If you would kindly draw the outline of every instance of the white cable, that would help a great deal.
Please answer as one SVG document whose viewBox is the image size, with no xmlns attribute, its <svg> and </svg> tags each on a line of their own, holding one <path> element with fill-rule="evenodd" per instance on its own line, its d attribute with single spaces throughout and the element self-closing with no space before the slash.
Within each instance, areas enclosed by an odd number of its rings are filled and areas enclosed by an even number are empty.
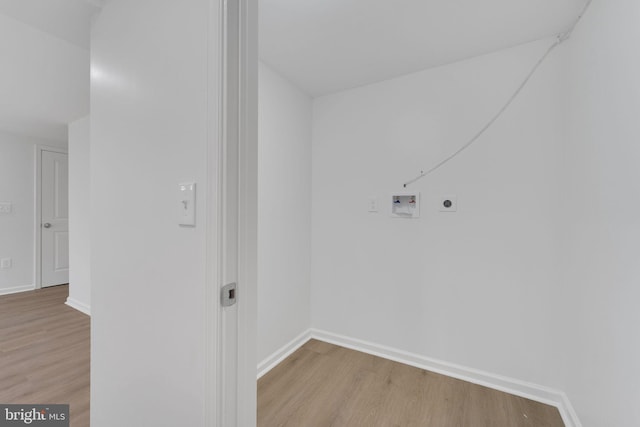
<svg viewBox="0 0 640 427">
<path fill-rule="evenodd" d="M 588 0 L 580 14 L 569 29 L 565 32 L 558 34 L 555 40 L 546 51 L 534 66 L 523 81 L 499 111 L 491 118 L 487 124 L 483 127 L 466 143 L 453 153 L 426 171 L 422 171 L 417 177 L 403 184 L 405 188 L 409 185 L 414 183 L 439 169 L 471 146 L 500 118 L 527 85 L 538 69 L 557 46 L 570 38 L 573 32 L 593 1 Z"/>
</svg>

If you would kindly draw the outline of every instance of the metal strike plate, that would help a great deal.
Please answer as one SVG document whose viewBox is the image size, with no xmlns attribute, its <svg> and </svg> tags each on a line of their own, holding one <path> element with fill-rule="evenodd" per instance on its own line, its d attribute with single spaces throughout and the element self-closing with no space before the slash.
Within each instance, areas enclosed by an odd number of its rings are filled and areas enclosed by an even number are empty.
<svg viewBox="0 0 640 427">
<path fill-rule="evenodd" d="M 237 301 L 237 283 L 231 283 L 224 286 L 221 291 L 221 306 L 226 307 L 233 306 Z"/>
</svg>

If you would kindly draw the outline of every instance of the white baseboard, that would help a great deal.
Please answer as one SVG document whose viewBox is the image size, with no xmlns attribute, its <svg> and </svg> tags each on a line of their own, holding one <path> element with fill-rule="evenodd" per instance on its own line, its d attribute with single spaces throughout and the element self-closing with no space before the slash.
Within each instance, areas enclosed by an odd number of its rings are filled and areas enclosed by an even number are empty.
<svg viewBox="0 0 640 427">
<path fill-rule="evenodd" d="M 582 427 L 582 424 L 578 416 L 578 415 L 565 392 L 559 392 L 561 396 L 561 403 L 555 405 L 558 409 L 561 415 L 566 427 Z"/>
<path fill-rule="evenodd" d="M 90 310 L 90 306 L 69 297 L 68 297 L 65 303 L 67 305 L 85 314 L 90 316 L 91 314 Z"/>
<path fill-rule="evenodd" d="M 312 338 L 412 366 L 512 394 L 556 407 L 559 411 L 566 427 L 583 427 L 567 396 L 564 392 L 535 384 L 451 363 L 438 360 L 349 337 L 317 329 L 310 329 L 293 340 L 267 358 L 258 365 L 258 379 L 265 374 Z"/>
<path fill-rule="evenodd" d="M 568 398 L 564 392 L 535 384 L 447 362 L 437 360 L 411 353 L 325 331 L 312 329 L 310 337 L 323 341 L 409 365 L 508 393 L 553 406 L 558 408 L 566 427 L 583 427 L 577 415 Z"/>
<path fill-rule="evenodd" d="M 307 330 L 268 357 L 258 364 L 257 373 L 257 378 L 259 379 L 280 363 L 290 355 L 311 339 L 311 330 Z"/>
<path fill-rule="evenodd" d="M 21 286 L 2 289 L 0 289 L 0 296 L 3 295 L 15 294 L 16 293 L 31 291 L 35 290 L 35 286 L 33 285 L 24 285 L 26 286 Z"/>
</svg>

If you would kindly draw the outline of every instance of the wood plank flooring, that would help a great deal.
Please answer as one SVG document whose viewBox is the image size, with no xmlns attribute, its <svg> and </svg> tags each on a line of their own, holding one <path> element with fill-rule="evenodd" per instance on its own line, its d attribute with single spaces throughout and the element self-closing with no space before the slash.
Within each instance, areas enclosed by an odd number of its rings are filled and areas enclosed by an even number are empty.
<svg viewBox="0 0 640 427">
<path fill-rule="evenodd" d="M 258 427 L 324 427 L 333 426 L 392 427 L 564 427 L 559 411 L 554 407 L 420 369 L 315 340 L 311 340 L 258 381 Z"/>
<path fill-rule="evenodd" d="M 391 361 L 322 342 L 311 340 L 258 381 L 258 427 L 322 427 L 335 426 L 392 427 L 564 427 L 558 409 L 543 404 Z M 90 317 L 64 305 L 68 292 L 67 285 L 0 297 L 0 403 L 68 403 L 71 407 L 71 427 L 89 427 Z"/>
<path fill-rule="evenodd" d="M 68 295 L 68 286 L 58 286 L 34 291 L 4 296 L 0 296 L 0 402 L 10 404 L 70 404 L 70 427 L 89 427 L 90 335 L 90 318 L 64 304 Z"/>
</svg>

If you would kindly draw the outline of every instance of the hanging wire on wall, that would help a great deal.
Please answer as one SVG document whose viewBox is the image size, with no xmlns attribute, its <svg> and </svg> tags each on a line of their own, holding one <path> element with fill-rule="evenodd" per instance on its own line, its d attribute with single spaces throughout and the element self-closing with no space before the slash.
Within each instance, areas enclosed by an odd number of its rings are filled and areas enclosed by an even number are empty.
<svg viewBox="0 0 640 427">
<path fill-rule="evenodd" d="M 431 174 L 455 158 L 475 143 L 504 113 L 527 85 L 541 65 L 542 65 L 550 54 L 561 44 L 570 38 L 575 29 L 586 13 L 593 0 L 587 0 L 586 4 L 581 12 L 568 30 L 557 35 L 553 42 L 533 67 L 516 90 L 502 107 L 471 139 L 457 150 L 429 169 L 425 171 L 421 171 L 417 177 L 404 183 L 403 187 L 410 185 Z"/>
</svg>

